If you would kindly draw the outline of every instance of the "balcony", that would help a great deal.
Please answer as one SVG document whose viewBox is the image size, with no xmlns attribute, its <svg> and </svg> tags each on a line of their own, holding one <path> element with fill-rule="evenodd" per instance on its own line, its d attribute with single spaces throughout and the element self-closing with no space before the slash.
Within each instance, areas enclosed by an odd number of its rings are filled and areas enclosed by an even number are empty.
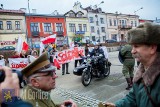
<svg viewBox="0 0 160 107">
<path fill-rule="evenodd" d="M 39 31 L 33 31 L 31 32 L 32 36 L 36 37 L 39 36 Z"/>
<path fill-rule="evenodd" d="M 63 31 L 57 31 L 57 36 L 63 36 Z"/>
<path fill-rule="evenodd" d="M 132 29 L 132 26 L 128 25 L 120 25 L 119 24 L 118 29 Z"/>
<path fill-rule="evenodd" d="M 76 31 L 75 34 L 78 35 L 85 34 L 85 31 Z"/>
</svg>

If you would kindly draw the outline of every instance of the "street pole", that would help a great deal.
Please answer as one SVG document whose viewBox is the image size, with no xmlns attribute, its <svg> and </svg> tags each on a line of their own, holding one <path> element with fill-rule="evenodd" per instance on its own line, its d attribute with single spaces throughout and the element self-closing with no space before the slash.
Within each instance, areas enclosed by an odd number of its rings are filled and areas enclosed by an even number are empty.
<svg viewBox="0 0 160 107">
<path fill-rule="evenodd" d="M 138 11 L 143 9 L 143 7 L 139 8 L 138 10 L 134 11 L 135 17 L 135 22 L 136 20 L 136 12 L 138 12 Z M 136 28 L 136 23 L 135 26 Z"/>
<path fill-rule="evenodd" d="M 28 17 L 29 17 L 28 19 L 28 23 L 30 24 L 30 8 L 29 0 L 28 1 L 28 9 L 29 13 Z M 32 48 L 32 33 L 30 36 L 30 40 L 31 46 Z M 27 36 L 29 36 L 28 34 Z M 30 29 L 31 29 L 31 28 L 30 27 Z M 29 32 L 28 33 L 29 35 Z M 29 26 L 30 26 L 30 25 L 29 25 Z"/>
<path fill-rule="evenodd" d="M 102 1 L 97 5 L 95 5 L 96 9 L 95 8 L 96 12 L 96 15 L 95 16 L 97 19 L 96 23 L 97 29 L 98 32 L 97 32 L 99 36 L 99 43 L 101 41 L 100 38 L 100 33 L 99 29 L 98 25 L 99 27 L 98 19 L 98 15 L 97 15 L 99 11 L 98 10 L 98 6 L 104 3 L 104 1 Z"/>
</svg>

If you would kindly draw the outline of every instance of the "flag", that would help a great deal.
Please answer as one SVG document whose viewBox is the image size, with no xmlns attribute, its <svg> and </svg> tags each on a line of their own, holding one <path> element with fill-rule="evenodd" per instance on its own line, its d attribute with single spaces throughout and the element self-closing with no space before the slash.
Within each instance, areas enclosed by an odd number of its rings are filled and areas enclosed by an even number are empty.
<svg viewBox="0 0 160 107">
<path fill-rule="evenodd" d="M 15 51 L 18 51 L 16 52 L 21 53 L 23 44 L 22 43 L 22 37 L 20 36 L 19 35 L 18 40 Z"/>
<path fill-rule="evenodd" d="M 41 40 L 43 44 L 46 44 L 56 42 L 56 34 L 52 35 L 51 35 Z"/>
<path fill-rule="evenodd" d="M 40 51 L 39 56 L 43 54 L 42 53 L 44 49 L 44 45 L 41 41 L 40 46 Z"/>
<path fill-rule="evenodd" d="M 58 67 L 56 68 L 58 69 L 62 68 L 61 67 L 59 63 L 55 57 L 54 62 L 54 66 Z"/>
<path fill-rule="evenodd" d="M 23 50 L 27 51 L 29 47 L 27 43 L 25 42 L 23 42 L 23 45 L 22 50 Z"/>
</svg>

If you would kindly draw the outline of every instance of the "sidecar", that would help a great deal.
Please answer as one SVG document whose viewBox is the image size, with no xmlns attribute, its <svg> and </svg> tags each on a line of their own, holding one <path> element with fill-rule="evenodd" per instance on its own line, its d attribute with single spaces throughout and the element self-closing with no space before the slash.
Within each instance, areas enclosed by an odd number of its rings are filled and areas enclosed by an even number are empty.
<svg viewBox="0 0 160 107">
<path fill-rule="evenodd" d="M 86 67 L 86 65 L 85 64 L 81 64 L 81 65 L 76 67 L 75 69 L 74 67 L 73 73 L 74 75 L 81 76 L 83 72 L 83 71 Z"/>
</svg>

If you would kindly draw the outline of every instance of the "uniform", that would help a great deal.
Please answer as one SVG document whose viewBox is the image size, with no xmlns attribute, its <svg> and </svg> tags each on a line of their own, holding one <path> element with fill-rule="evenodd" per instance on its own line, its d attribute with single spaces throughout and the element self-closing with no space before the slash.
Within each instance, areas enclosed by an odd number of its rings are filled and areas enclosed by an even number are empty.
<svg viewBox="0 0 160 107">
<path fill-rule="evenodd" d="M 27 102 L 31 103 L 33 106 L 34 107 L 58 107 L 58 105 L 57 105 L 52 101 L 50 97 L 50 93 L 49 92 L 45 92 L 39 89 L 36 89 L 28 85 L 22 90 L 22 99 Z"/>
<path fill-rule="evenodd" d="M 129 86 L 130 88 L 132 84 L 132 80 L 134 75 L 133 74 L 134 68 L 135 60 L 132 56 L 131 52 L 132 48 L 130 44 L 129 46 L 128 44 L 124 46 L 123 46 L 120 51 L 120 52 L 124 59 L 123 65 L 122 72 L 125 77 L 128 84 L 128 87 L 125 89 L 129 89 Z"/>
</svg>

